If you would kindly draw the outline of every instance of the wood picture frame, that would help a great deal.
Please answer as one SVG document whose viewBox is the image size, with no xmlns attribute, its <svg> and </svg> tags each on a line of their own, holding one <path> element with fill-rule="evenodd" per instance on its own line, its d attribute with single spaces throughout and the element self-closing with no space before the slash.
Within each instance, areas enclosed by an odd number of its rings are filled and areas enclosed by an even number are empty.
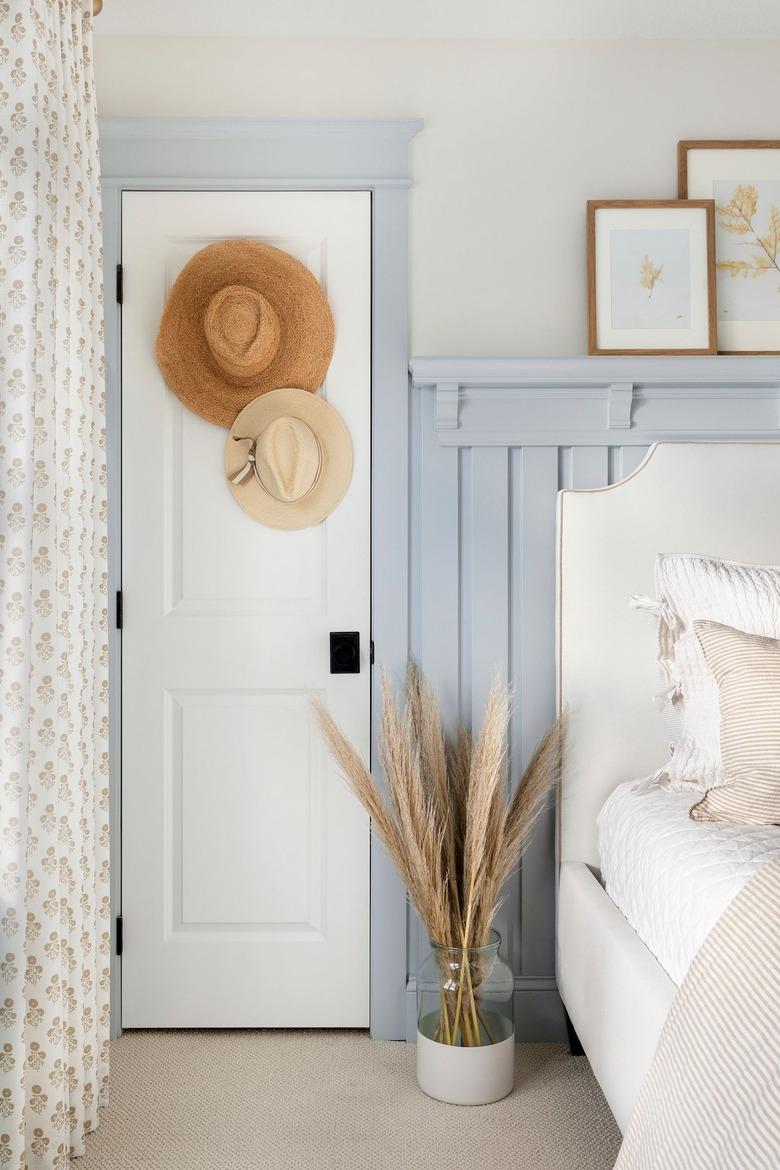
<svg viewBox="0 0 780 1170">
<path fill-rule="evenodd" d="M 688 199 L 688 155 L 690 151 L 699 150 L 776 150 L 780 152 L 780 140 L 679 140 L 678 145 L 678 199 Z"/>
<path fill-rule="evenodd" d="M 630 200 L 589 200 L 587 204 L 588 342 L 588 352 L 593 355 L 637 354 L 708 355 L 717 353 L 716 281 L 715 276 L 715 209 L 713 199 L 681 200 L 634 199 Z M 615 216 L 618 234 L 637 235 L 621 263 L 624 269 L 644 237 L 662 240 L 667 251 L 674 246 L 662 224 L 666 217 L 657 213 L 670 212 L 670 232 L 680 233 L 687 216 L 676 214 L 685 211 L 704 212 L 689 224 L 687 250 L 689 258 L 687 293 L 682 250 L 675 266 L 678 275 L 676 301 L 665 310 L 667 317 L 658 316 L 659 328 L 638 318 L 632 326 L 623 327 L 615 322 L 615 310 L 621 311 L 620 297 L 613 288 L 616 266 L 614 254 L 607 253 L 598 229 L 599 212 L 637 212 L 636 227 L 628 227 L 634 216 Z M 632 284 L 631 299 L 640 296 L 638 289 L 649 289 L 648 300 L 662 283 L 664 264 L 657 268 L 647 254 L 641 267 L 630 268 Z M 607 280 L 612 316 L 611 325 L 604 324 Z M 674 344 L 675 334 L 691 344 Z M 626 306 L 626 323 L 631 319 L 631 309 Z M 614 244 L 610 233 L 610 250 Z"/>
<path fill-rule="evenodd" d="M 714 198 L 715 204 L 715 268 L 718 293 L 718 353 L 772 355 L 780 354 L 780 236 L 773 225 L 775 219 L 780 225 L 780 140 L 762 139 L 735 140 L 731 139 L 695 140 L 678 141 L 678 192 L 680 199 Z M 732 212 L 742 212 L 746 207 L 749 213 L 742 223 Z"/>
</svg>

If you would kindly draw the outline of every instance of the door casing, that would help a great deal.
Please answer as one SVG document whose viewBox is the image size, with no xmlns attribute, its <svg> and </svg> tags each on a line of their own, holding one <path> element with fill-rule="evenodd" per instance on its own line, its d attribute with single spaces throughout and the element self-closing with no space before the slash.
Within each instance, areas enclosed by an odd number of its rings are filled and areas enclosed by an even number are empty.
<svg viewBox="0 0 780 1170">
<path fill-rule="evenodd" d="M 121 589 L 121 307 L 118 301 L 118 266 L 121 255 L 121 193 L 126 190 L 370 190 L 372 197 L 372 432 L 374 439 L 372 465 L 372 634 L 377 661 L 402 678 L 409 647 L 408 607 L 408 231 L 409 143 L 422 126 L 420 120 L 372 121 L 169 119 L 108 119 L 100 122 L 103 199 L 109 527 L 109 588 L 111 598 Z M 403 888 L 378 841 L 371 837 L 371 895 L 370 1015 L 372 1037 L 399 1040 L 405 1036 L 406 902 Z M 112 1036 L 121 1033 L 121 962 L 116 953 L 117 917 L 121 912 L 121 634 L 114 620 L 110 630 L 110 775 L 112 844 Z M 372 728 L 377 727 L 377 687 L 372 690 Z M 372 767 L 377 768 L 376 736 L 372 733 Z"/>
</svg>

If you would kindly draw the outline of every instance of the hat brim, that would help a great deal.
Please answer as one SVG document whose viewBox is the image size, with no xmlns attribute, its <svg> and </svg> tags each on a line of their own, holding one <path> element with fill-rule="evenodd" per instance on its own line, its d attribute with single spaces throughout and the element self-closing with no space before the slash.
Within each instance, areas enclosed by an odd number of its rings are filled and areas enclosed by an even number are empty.
<svg viewBox="0 0 780 1170">
<path fill-rule="evenodd" d="M 156 347 L 158 364 L 169 387 L 189 409 L 213 424 L 230 427 L 240 411 L 257 396 L 281 387 L 294 387 L 313 392 L 323 383 L 332 356 L 334 341 L 333 317 L 323 290 L 309 269 L 293 256 L 269 244 L 251 240 L 237 239 L 215 243 L 200 250 L 186 265 L 171 288 L 161 320 Z M 216 363 L 209 348 L 204 329 L 204 315 L 213 295 L 228 285 L 245 285 L 257 291 L 271 303 L 279 318 L 281 333 L 278 350 L 269 365 L 258 375 L 240 383 L 228 378 Z"/>
<path fill-rule="evenodd" d="M 345 424 L 336 410 L 325 401 L 305 391 L 292 388 L 281 388 L 262 395 L 247 405 L 235 419 L 227 442 L 225 464 L 228 485 L 237 503 L 253 519 L 269 527 L 286 530 L 306 528 L 320 523 L 337 507 L 346 493 L 352 478 L 353 456 L 351 440 Z M 236 485 L 230 481 L 240 472 L 246 461 L 246 445 L 233 440 L 259 436 L 272 421 L 283 417 L 294 417 L 303 421 L 316 435 L 321 451 L 321 468 L 316 483 L 302 499 L 285 503 L 273 497 L 262 486 L 253 472 Z"/>
</svg>

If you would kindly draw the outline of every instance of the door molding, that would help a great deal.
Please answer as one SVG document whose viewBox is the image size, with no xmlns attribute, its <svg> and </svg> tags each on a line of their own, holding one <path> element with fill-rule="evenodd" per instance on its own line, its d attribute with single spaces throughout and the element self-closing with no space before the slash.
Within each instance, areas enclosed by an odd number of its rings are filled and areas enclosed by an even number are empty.
<svg viewBox="0 0 780 1170">
<path fill-rule="evenodd" d="M 409 648 L 408 597 L 409 540 L 408 233 L 409 143 L 422 126 L 421 120 L 341 120 L 153 118 L 101 118 L 100 137 L 103 202 L 109 528 L 109 591 L 121 590 L 121 309 L 115 298 L 116 271 L 121 255 L 121 194 L 128 190 L 369 190 L 372 195 L 372 554 L 372 631 L 377 661 L 402 678 Z M 370 1019 L 372 1037 L 399 1040 L 405 1036 L 406 938 L 406 902 L 403 888 L 379 843 L 371 837 Z M 114 624 L 110 632 L 110 791 L 112 835 L 112 1036 L 121 1033 L 121 964 L 116 954 L 117 916 L 121 914 L 121 634 Z M 372 686 L 372 727 L 376 727 L 378 688 Z M 377 768 L 376 736 L 372 734 L 372 767 Z"/>
</svg>

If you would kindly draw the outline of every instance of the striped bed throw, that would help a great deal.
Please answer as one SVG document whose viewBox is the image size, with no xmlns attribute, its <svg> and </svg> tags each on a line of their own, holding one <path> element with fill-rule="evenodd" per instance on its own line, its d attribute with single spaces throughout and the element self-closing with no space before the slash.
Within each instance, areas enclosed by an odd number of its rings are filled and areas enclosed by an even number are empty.
<svg viewBox="0 0 780 1170">
<path fill-rule="evenodd" d="M 724 912 L 701 947 L 673 1002 L 625 1136 L 614 1170 L 777 1170 L 780 1165 L 780 860 L 768 863 L 747 885 Z"/>
</svg>

